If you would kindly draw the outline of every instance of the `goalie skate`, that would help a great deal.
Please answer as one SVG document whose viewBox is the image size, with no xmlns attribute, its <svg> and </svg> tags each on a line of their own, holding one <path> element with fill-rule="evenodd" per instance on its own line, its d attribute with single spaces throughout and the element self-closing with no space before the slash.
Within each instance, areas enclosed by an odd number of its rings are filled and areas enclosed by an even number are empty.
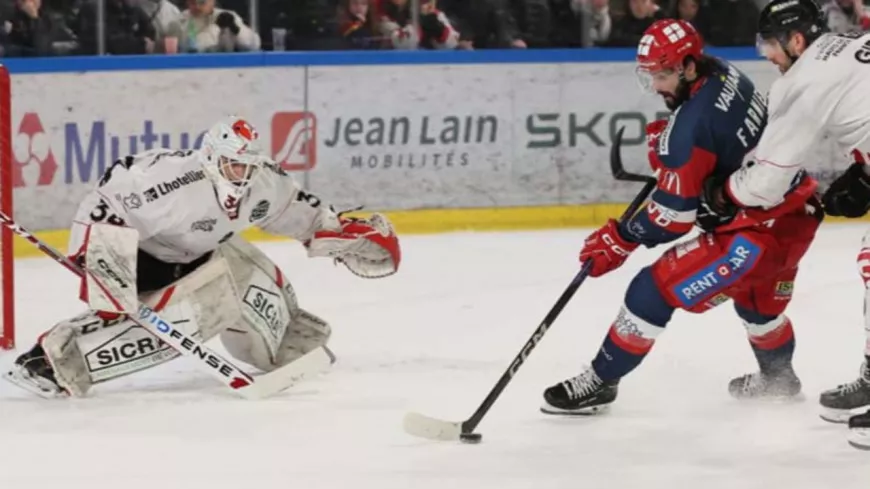
<svg viewBox="0 0 870 489">
<path fill-rule="evenodd" d="M 57 384 L 53 371 L 40 344 L 37 344 L 34 348 L 18 357 L 10 368 L 3 376 L 5 380 L 35 395 L 48 399 L 68 396 L 67 392 Z"/>
<path fill-rule="evenodd" d="M 867 361 L 862 364 L 859 377 L 850 383 L 842 384 L 832 389 L 822 392 L 819 401 L 823 409 L 819 416 L 826 421 L 837 423 L 846 423 L 852 415 L 854 410 L 870 406 L 870 366 Z"/>
<path fill-rule="evenodd" d="M 566 380 L 545 390 L 544 395 L 545 404 L 541 407 L 541 411 L 546 414 L 561 415 L 587 415 L 602 414 L 608 411 L 611 403 L 615 401 L 617 394 L 618 381 L 603 382 L 591 367 L 577 376 Z"/>
</svg>

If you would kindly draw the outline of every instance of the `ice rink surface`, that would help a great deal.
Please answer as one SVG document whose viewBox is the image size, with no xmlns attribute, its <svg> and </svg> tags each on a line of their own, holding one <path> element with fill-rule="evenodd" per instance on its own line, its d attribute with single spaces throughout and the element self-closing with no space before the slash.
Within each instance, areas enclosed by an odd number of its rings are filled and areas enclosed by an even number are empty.
<svg viewBox="0 0 870 489">
<path fill-rule="evenodd" d="M 634 273 L 664 250 L 639 250 L 620 271 L 586 282 L 482 424 L 483 443 L 475 446 L 415 439 L 400 430 L 404 412 L 412 410 L 459 421 L 470 415 L 578 270 L 577 253 L 587 230 L 510 233 L 469 233 L 404 237 L 401 273 L 387 279 L 366 281 L 323 259 L 307 259 L 299 244 L 283 242 L 261 245 L 294 283 L 301 305 L 333 324 L 332 346 L 339 359 L 332 371 L 269 400 L 253 402 L 233 398 L 183 359 L 95 388 L 88 399 L 48 401 L 34 398 L 5 383 L 0 384 L 0 488 L 239 489 L 243 488 L 336 489 L 552 488 L 863 489 L 870 487 L 870 454 L 847 446 L 844 427 L 823 422 L 816 414 L 819 391 L 856 378 L 862 354 L 862 286 L 853 263 L 866 225 L 824 225 L 800 272 L 790 311 L 797 334 L 796 369 L 803 381 L 807 400 L 798 404 L 741 403 L 730 398 L 725 387 L 731 378 L 757 368 L 743 330 L 729 303 L 701 316 L 679 312 L 644 363 L 621 384 L 620 397 L 608 415 L 581 419 L 552 418 L 538 412 L 543 388 L 576 374 L 595 354 Z M 76 280 L 60 266 L 41 258 L 16 262 L 19 350 L 27 349 L 41 331 L 83 309 L 76 297 Z M 0 354 L 4 369 L 15 355 Z"/>
</svg>

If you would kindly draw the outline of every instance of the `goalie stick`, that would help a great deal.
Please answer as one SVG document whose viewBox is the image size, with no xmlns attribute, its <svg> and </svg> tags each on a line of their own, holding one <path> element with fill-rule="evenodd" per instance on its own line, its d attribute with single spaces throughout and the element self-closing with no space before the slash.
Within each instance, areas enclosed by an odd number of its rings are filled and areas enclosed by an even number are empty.
<svg viewBox="0 0 870 489">
<path fill-rule="evenodd" d="M 481 435 L 474 431 L 531 353 L 588 276 L 591 270 L 591 263 L 586 263 L 576 275 L 543 320 L 480 405 L 470 418 L 461 422 L 454 422 L 437 419 L 415 412 L 408 413 L 404 418 L 403 425 L 405 431 L 412 435 L 428 439 L 449 441 L 456 440 L 473 443 L 480 441 Z M 646 183 L 643 188 L 628 206 L 620 217 L 621 222 L 635 214 L 656 186 L 657 178 L 628 172 L 623 166 L 620 149 L 624 126 L 615 135 L 610 156 L 610 170 L 615 180 Z"/>
<path fill-rule="evenodd" d="M 128 314 L 129 318 L 180 353 L 193 359 L 198 368 L 216 379 L 229 389 L 244 398 L 253 400 L 269 397 L 286 389 L 303 379 L 325 370 L 332 364 L 332 356 L 322 347 L 318 347 L 289 364 L 268 373 L 252 377 L 193 337 L 174 327 L 171 323 L 164 320 L 152 308 L 140 303 L 137 311 Z M 33 244 L 48 256 L 80 277 L 87 272 L 61 253 L 44 243 L 19 225 L 4 213 L 0 212 L 0 222 L 16 234 Z"/>
</svg>

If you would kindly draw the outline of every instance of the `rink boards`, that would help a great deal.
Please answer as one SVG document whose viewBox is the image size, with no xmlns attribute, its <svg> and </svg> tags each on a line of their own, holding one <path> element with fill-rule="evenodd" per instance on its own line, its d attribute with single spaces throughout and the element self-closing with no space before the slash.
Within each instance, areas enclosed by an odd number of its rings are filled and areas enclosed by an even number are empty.
<svg viewBox="0 0 870 489">
<path fill-rule="evenodd" d="M 203 131 L 228 112 L 246 117 L 260 130 L 264 150 L 306 186 L 340 209 L 363 205 L 369 210 L 387 210 L 402 233 L 427 233 L 454 230 L 534 229 L 594 225 L 619 213 L 620 204 L 632 199 L 638 186 L 613 182 L 608 173 L 608 155 L 614 133 L 625 126 L 623 157 L 633 171 L 646 171 L 645 124 L 667 115 L 659 99 L 638 89 L 631 50 L 599 51 L 571 51 L 466 53 L 368 53 L 186 56 L 140 59 L 120 57 L 51 63 L 10 60 L 13 83 L 12 121 L 16 220 L 60 246 L 66 242 L 66 230 L 79 201 L 115 159 L 155 147 L 198 148 Z M 740 49 L 720 53 L 732 60 L 765 91 L 778 74 L 774 68 Z M 810 171 L 826 185 L 845 165 L 843 157 L 821 148 Z M 32 254 L 30 247 L 17 246 L 16 257 Z M 248 232 L 251 239 L 267 239 L 262 232 Z"/>
</svg>

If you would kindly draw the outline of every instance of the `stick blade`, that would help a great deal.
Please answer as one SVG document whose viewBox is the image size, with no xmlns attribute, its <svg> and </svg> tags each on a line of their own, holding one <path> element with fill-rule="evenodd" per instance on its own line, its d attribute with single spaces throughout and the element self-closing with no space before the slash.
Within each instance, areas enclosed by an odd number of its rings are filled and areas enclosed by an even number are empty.
<svg viewBox="0 0 870 489">
<path fill-rule="evenodd" d="M 623 126 L 618 129 L 613 138 L 610 155 L 610 167 L 613 178 L 617 180 L 623 180 L 624 178 L 625 172 L 621 157 L 621 141 L 625 127 Z"/>
<path fill-rule="evenodd" d="M 610 168 L 614 180 L 647 183 L 658 181 L 655 177 L 632 173 L 625 170 L 621 155 L 621 151 L 622 139 L 625 126 L 618 129 L 613 138 L 613 142 L 611 147 L 610 160 Z"/>
<path fill-rule="evenodd" d="M 446 421 L 434 418 L 415 412 L 410 412 L 404 417 L 403 427 L 406 432 L 414 436 L 433 440 L 450 441 L 459 441 L 462 430 L 461 423 Z"/>
<path fill-rule="evenodd" d="M 273 396 L 291 387 L 301 381 L 314 376 L 328 369 L 333 361 L 333 357 L 322 347 L 318 347 L 289 364 L 266 374 L 255 377 L 253 383 L 236 391 L 249 400 L 258 400 Z"/>
</svg>

